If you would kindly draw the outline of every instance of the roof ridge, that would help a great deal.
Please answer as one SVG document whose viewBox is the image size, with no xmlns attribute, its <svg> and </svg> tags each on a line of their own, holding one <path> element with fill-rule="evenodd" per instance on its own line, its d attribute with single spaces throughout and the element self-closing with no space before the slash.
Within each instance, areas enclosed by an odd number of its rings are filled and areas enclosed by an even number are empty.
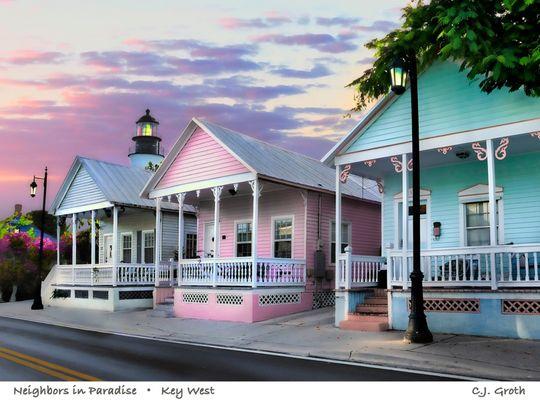
<svg viewBox="0 0 540 400">
<path fill-rule="evenodd" d="M 152 173 L 149 171 L 128 165 L 120 164 L 102 160 L 77 155 L 76 157 L 79 159 L 89 161 L 96 162 L 109 165 L 111 166 L 120 167 L 128 169 L 135 171 L 140 171 L 148 174 Z"/>
</svg>

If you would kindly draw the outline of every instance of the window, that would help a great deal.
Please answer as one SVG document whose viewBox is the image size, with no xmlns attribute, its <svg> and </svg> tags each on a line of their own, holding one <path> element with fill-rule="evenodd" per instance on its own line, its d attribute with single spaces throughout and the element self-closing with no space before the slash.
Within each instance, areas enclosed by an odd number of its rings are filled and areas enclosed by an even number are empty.
<svg viewBox="0 0 540 400">
<path fill-rule="evenodd" d="M 490 232 L 489 209 L 489 201 L 483 201 L 481 202 L 464 203 L 465 211 L 465 224 L 466 246 L 485 246 L 490 244 Z"/>
<path fill-rule="evenodd" d="M 343 253 L 345 249 L 350 243 L 350 223 L 342 223 L 341 234 L 341 252 Z M 335 234 L 336 236 L 335 227 L 335 222 L 331 222 L 331 247 L 330 251 L 331 257 L 331 263 L 335 265 Z"/>
<path fill-rule="evenodd" d="M 187 259 L 192 259 L 197 257 L 197 234 L 191 233 L 187 233 L 186 235 L 186 239 L 184 251 L 184 258 Z"/>
<path fill-rule="evenodd" d="M 123 232 L 122 237 L 122 262 L 125 263 L 131 263 L 132 261 L 132 234 L 130 233 L 124 234 Z"/>
<path fill-rule="evenodd" d="M 154 249 L 155 235 L 153 231 L 146 231 L 148 232 L 143 232 L 143 247 L 144 263 L 154 263 Z"/>
<path fill-rule="evenodd" d="M 236 257 L 248 257 L 252 255 L 252 226 L 251 222 L 240 222 L 236 224 Z"/>
<path fill-rule="evenodd" d="M 273 235 L 274 253 L 274 257 L 279 258 L 292 258 L 292 244 L 293 226 L 293 222 L 292 218 L 278 218 L 274 220 L 273 227 L 274 232 Z"/>
</svg>

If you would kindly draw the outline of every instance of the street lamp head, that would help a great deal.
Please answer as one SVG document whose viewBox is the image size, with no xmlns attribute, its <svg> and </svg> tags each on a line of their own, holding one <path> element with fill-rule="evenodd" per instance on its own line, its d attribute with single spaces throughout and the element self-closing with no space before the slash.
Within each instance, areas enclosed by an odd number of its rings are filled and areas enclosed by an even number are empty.
<svg viewBox="0 0 540 400">
<path fill-rule="evenodd" d="M 35 176 L 31 184 L 30 185 L 30 195 L 31 197 L 35 197 L 36 196 L 37 186 L 38 186 L 35 180 Z"/>
<path fill-rule="evenodd" d="M 404 93 L 406 89 L 406 85 L 408 74 L 408 69 L 404 60 L 400 59 L 396 59 L 393 64 L 390 70 L 391 80 L 391 89 L 395 94 L 400 95 Z"/>
</svg>

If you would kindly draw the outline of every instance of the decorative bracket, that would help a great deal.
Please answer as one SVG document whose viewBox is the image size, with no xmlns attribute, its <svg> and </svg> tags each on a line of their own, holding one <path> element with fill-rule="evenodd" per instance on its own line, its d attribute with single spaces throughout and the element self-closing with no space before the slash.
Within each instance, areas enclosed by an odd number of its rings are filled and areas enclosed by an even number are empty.
<svg viewBox="0 0 540 400">
<path fill-rule="evenodd" d="M 179 207 L 183 204 L 187 193 L 177 193 L 176 196 L 178 201 Z"/>
<path fill-rule="evenodd" d="M 368 160 L 364 161 L 364 164 L 369 167 L 372 167 L 376 162 L 376 160 L 374 159 L 372 160 Z"/>
<path fill-rule="evenodd" d="M 219 186 L 211 188 L 212 192 L 214 196 L 214 201 L 219 203 L 221 195 L 223 188 L 223 186 Z"/>
<path fill-rule="evenodd" d="M 199 198 L 200 196 L 200 190 L 196 190 L 196 197 Z"/>
<path fill-rule="evenodd" d="M 540 140 L 540 131 L 536 132 L 534 132 L 530 133 L 531 138 L 532 137 L 535 137 Z"/>
<path fill-rule="evenodd" d="M 408 171 L 412 171 L 413 169 L 413 160 L 412 158 L 408 161 L 407 165 L 407 169 Z"/>
<path fill-rule="evenodd" d="M 495 156 L 498 160 L 502 160 L 506 158 L 507 154 L 507 149 L 509 145 L 509 139 L 509 137 L 502 138 L 499 145 L 495 151 Z"/>
<path fill-rule="evenodd" d="M 255 196 L 255 180 L 251 180 L 253 181 L 249 181 L 249 183 L 251 187 L 252 191 L 252 195 Z M 259 181 L 258 190 L 258 198 L 259 196 L 260 198 L 263 186 Z"/>
<path fill-rule="evenodd" d="M 446 146 L 437 149 L 438 152 L 444 154 L 442 155 L 446 155 L 454 148 L 451 146 Z"/>
<path fill-rule="evenodd" d="M 234 183 L 233 186 L 234 191 L 237 192 L 238 190 L 239 185 L 238 183 Z"/>
<path fill-rule="evenodd" d="M 479 142 L 476 142 L 472 144 L 472 148 L 476 154 L 479 161 L 483 161 L 487 159 L 487 150 L 481 146 Z"/>
<path fill-rule="evenodd" d="M 340 174 L 339 180 L 343 183 L 346 183 L 350 174 L 351 169 L 351 165 L 350 164 L 346 164 Z"/>
<path fill-rule="evenodd" d="M 397 156 L 394 156 L 390 158 L 390 162 L 394 165 L 394 170 L 395 168 L 396 173 L 398 173 L 402 172 L 403 168 L 401 160 L 400 162 Z"/>
<path fill-rule="evenodd" d="M 382 179 L 383 178 L 378 177 L 376 180 L 377 185 L 379 193 L 382 194 L 384 193 L 384 185 Z"/>
</svg>

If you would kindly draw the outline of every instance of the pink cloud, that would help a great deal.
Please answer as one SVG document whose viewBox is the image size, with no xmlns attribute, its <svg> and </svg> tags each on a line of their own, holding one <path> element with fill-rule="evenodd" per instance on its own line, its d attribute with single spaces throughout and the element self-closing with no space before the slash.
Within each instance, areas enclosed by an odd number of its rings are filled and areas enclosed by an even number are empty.
<svg viewBox="0 0 540 400">
<path fill-rule="evenodd" d="M 14 64 L 18 65 L 37 64 L 56 64 L 62 62 L 65 58 L 65 54 L 58 52 L 46 52 L 31 50 L 18 50 L 16 51 L 10 52 L 4 57 L 0 58 L 0 63 Z"/>
</svg>

